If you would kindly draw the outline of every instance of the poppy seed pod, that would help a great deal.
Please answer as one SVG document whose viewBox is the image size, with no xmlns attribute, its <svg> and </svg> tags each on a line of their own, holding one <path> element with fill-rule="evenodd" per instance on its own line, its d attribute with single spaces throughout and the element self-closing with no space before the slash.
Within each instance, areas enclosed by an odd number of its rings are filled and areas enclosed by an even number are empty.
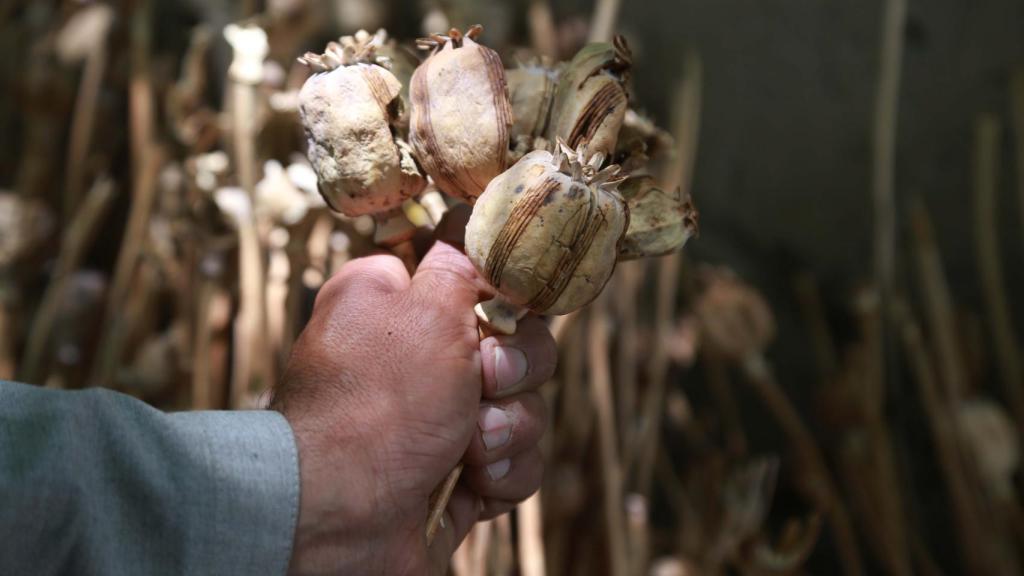
<svg viewBox="0 0 1024 576">
<path fill-rule="evenodd" d="M 547 66 L 540 62 L 533 62 L 506 71 L 511 104 L 515 121 L 511 129 L 513 158 L 516 162 L 529 151 L 548 147 L 543 138 L 547 131 L 554 94 L 558 79 L 559 71 Z"/>
<path fill-rule="evenodd" d="M 538 313 L 557 315 L 568 313 L 587 304 L 597 296 L 613 272 L 620 242 L 628 224 L 628 210 L 617 191 L 619 168 L 613 165 L 599 171 L 604 154 L 588 156 L 583 145 L 575 152 L 560 142 L 556 154 L 543 150 L 531 152 L 490 183 L 475 205 L 466 230 L 466 251 L 474 265 L 508 303 Z"/>
<path fill-rule="evenodd" d="M 630 217 L 629 226 L 621 245 L 619 258 L 624 260 L 665 255 L 680 249 L 692 237 L 698 234 L 698 213 L 689 197 L 680 198 L 678 194 L 669 194 L 659 188 L 650 176 L 631 177 L 618 187 L 629 209 Z"/>
<path fill-rule="evenodd" d="M 426 172 L 443 192 L 471 203 L 484 191 L 491 179 L 504 171 L 508 160 L 509 131 L 513 118 L 504 71 L 499 55 L 475 41 L 483 29 L 474 25 L 464 36 L 453 28 L 447 36 L 435 35 L 417 42 L 421 48 L 434 48 L 432 55 L 418 67 L 413 76 L 410 94 L 412 105 L 410 140 L 416 156 Z"/>
<path fill-rule="evenodd" d="M 376 48 L 383 40 L 383 30 L 372 36 L 361 30 L 353 37 L 343 37 L 340 44 L 332 42 L 322 56 L 309 53 L 299 60 L 317 71 L 305 83 L 300 93 L 300 113 L 309 141 L 308 156 L 317 174 L 319 190 L 330 208 L 352 217 L 368 214 L 379 214 L 398 209 L 406 199 L 420 192 L 425 184 L 407 145 L 394 137 L 391 124 L 399 114 L 401 84 L 386 67 L 388 60 L 376 56 Z"/>
<path fill-rule="evenodd" d="M 618 136 L 628 105 L 628 99 L 625 86 L 631 64 L 631 53 L 623 37 L 616 36 L 613 44 L 603 43 L 594 43 L 584 46 L 562 72 L 555 93 L 548 133 L 549 142 L 561 137 L 571 149 L 585 143 L 591 153 L 603 153 L 610 157 L 615 149 Z"/>
</svg>

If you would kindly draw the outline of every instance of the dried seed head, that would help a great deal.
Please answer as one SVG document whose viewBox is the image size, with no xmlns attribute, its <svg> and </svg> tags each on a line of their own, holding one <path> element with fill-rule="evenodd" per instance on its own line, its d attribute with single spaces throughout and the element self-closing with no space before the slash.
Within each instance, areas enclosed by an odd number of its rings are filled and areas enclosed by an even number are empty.
<svg viewBox="0 0 1024 576">
<path fill-rule="evenodd" d="M 573 148 L 585 143 L 592 152 L 603 152 L 609 156 L 614 152 L 617 138 L 628 104 L 628 98 L 625 87 L 631 64 L 631 53 L 623 38 L 617 35 L 614 43 L 592 43 L 584 47 L 563 70 L 555 93 L 548 133 L 548 140 L 562 138 Z"/>
<path fill-rule="evenodd" d="M 682 248 L 689 239 L 699 233 L 698 219 L 699 215 L 688 195 L 684 198 L 679 197 L 679 193 L 669 194 L 657 187 L 653 179 L 647 175 L 629 179 L 620 186 L 620 191 L 629 208 L 630 214 L 629 226 L 621 247 L 620 259 L 631 259 L 664 255 Z"/>
<path fill-rule="evenodd" d="M 309 52 L 298 58 L 299 62 L 311 67 L 316 72 L 330 71 L 345 66 L 349 66 L 357 64 L 375 64 L 385 68 L 390 68 L 391 61 L 387 56 L 379 54 L 381 47 L 387 42 L 387 32 L 382 28 L 372 35 L 364 30 L 360 30 L 351 36 L 342 36 L 338 42 L 329 42 L 323 54 Z"/>
<path fill-rule="evenodd" d="M 14 193 L 0 190 L 0 270 L 19 261 L 39 246 L 53 230 L 53 218 L 50 212 L 42 202 L 20 196 Z"/>
<path fill-rule="evenodd" d="M 534 61 L 506 71 L 506 77 L 515 121 L 510 132 L 514 138 L 527 138 L 531 140 L 543 136 L 546 132 L 555 90 L 559 76 L 559 70 L 539 61 Z"/>
<path fill-rule="evenodd" d="M 1020 450 L 1017 432 L 1013 421 L 1003 408 L 991 400 L 980 397 L 964 401 L 958 406 L 955 414 L 957 419 L 957 429 L 963 442 L 975 456 L 980 474 L 988 492 L 1003 502 L 1013 499 L 1013 477 L 1020 465 Z"/>
<path fill-rule="evenodd" d="M 307 153 L 319 179 L 319 190 L 330 207 L 349 216 L 381 213 L 399 207 L 404 200 L 420 192 L 426 184 L 403 142 L 395 137 L 393 125 L 399 115 L 401 83 L 382 64 L 388 64 L 375 52 L 385 37 L 383 30 L 374 35 L 361 31 L 354 36 L 341 38 L 340 44 L 332 43 L 322 55 L 307 55 L 299 60 L 321 71 L 308 79 L 300 93 L 300 114 L 309 142 Z"/>
<path fill-rule="evenodd" d="M 774 337 L 775 333 L 774 319 L 768 304 L 758 292 L 727 269 L 710 268 L 701 271 L 701 279 L 704 289 L 696 304 L 695 311 L 701 327 L 702 340 L 718 353 L 732 359 L 743 361 L 762 353 Z"/>
<path fill-rule="evenodd" d="M 266 32 L 258 26 L 248 24 L 244 25 L 230 24 L 224 28 L 224 37 L 233 48 L 233 58 L 229 70 L 230 77 L 236 82 L 254 85 L 259 84 L 263 79 L 263 67 L 264 61 L 269 51 L 269 44 Z"/>
<path fill-rule="evenodd" d="M 412 77 L 420 62 L 418 55 L 411 50 L 393 40 L 389 40 L 377 47 L 376 51 L 379 57 L 387 59 L 390 71 L 402 85 L 400 96 L 401 105 L 398 111 L 397 117 L 392 123 L 403 138 L 407 138 L 411 112 L 410 89 Z"/>
<path fill-rule="evenodd" d="M 482 193 L 492 178 L 503 172 L 507 164 L 509 133 L 513 118 L 503 66 L 496 53 L 475 41 L 483 29 L 475 25 L 464 35 L 454 29 L 444 36 L 436 34 L 417 43 L 421 48 L 433 50 L 431 56 L 419 66 L 413 76 L 410 96 L 412 103 L 410 138 L 417 159 L 442 191 L 471 203 Z"/>
<path fill-rule="evenodd" d="M 671 149 L 674 143 L 671 135 L 657 125 L 648 117 L 632 109 L 627 109 L 617 141 L 614 160 L 622 166 L 624 171 L 630 173 L 645 167 L 650 159 L 659 158 L 665 152 Z"/>
<path fill-rule="evenodd" d="M 508 301 L 538 313 L 565 314 L 584 306 L 597 296 L 613 272 L 618 248 L 629 219 L 628 210 L 615 188 L 621 182 L 617 165 L 599 169 L 604 157 L 601 153 L 590 155 L 583 146 L 574 151 L 560 142 L 555 154 L 542 150 L 532 152 L 491 182 L 474 207 L 466 232 L 466 250 L 475 266 Z"/>
</svg>

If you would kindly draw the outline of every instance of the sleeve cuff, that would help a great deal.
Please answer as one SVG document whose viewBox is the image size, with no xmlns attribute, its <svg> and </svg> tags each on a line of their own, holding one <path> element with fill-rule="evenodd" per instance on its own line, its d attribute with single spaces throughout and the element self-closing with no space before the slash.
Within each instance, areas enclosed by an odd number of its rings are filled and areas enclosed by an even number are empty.
<svg viewBox="0 0 1024 576">
<path fill-rule="evenodd" d="M 168 416 L 171 425 L 190 441 L 200 443 L 205 449 L 196 451 L 197 459 L 193 464 L 210 475 L 209 481 L 200 481 L 188 506 L 195 507 L 194 517 L 206 518 L 188 538 L 197 558 L 204 558 L 204 565 L 197 568 L 203 573 L 286 574 L 290 561 L 299 506 L 299 469 L 297 449 L 291 427 L 280 412 L 264 411 L 216 411 L 175 413 Z"/>
</svg>

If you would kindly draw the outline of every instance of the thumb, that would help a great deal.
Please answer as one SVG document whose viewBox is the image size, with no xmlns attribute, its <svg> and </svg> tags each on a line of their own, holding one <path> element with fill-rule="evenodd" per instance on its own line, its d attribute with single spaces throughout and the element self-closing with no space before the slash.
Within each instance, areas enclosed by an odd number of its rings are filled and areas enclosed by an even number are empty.
<svg viewBox="0 0 1024 576">
<path fill-rule="evenodd" d="M 423 258 L 412 280 L 413 289 L 434 300 L 441 300 L 458 309 L 471 308 L 488 295 L 490 290 L 469 259 L 462 251 L 439 239 Z"/>
</svg>

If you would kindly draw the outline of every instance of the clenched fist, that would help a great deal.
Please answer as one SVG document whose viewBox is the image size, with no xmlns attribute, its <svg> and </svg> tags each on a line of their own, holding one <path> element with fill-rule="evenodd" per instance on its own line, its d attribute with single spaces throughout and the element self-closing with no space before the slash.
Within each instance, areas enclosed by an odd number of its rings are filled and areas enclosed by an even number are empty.
<svg viewBox="0 0 1024 576">
<path fill-rule="evenodd" d="M 292 574 L 443 574 L 452 553 L 476 521 L 504 513 L 539 488 L 543 464 L 537 445 L 546 423 L 545 406 L 535 389 L 552 375 L 557 358 L 554 342 L 541 319 L 524 318 L 515 335 L 479 339 L 473 307 L 489 290 L 464 254 L 450 245 L 438 241 L 424 259 L 415 275 L 410 277 L 400 260 L 391 256 L 375 256 L 352 261 L 324 285 L 317 298 L 311 320 L 296 344 L 282 385 L 275 391 L 272 407 L 282 412 L 292 425 L 300 452 L 301 500 L 291 565 Z M 461 459 L 466 467 L 432 546 L 428 547 L 424 535 L 430 494 Z"/>
</svg>

